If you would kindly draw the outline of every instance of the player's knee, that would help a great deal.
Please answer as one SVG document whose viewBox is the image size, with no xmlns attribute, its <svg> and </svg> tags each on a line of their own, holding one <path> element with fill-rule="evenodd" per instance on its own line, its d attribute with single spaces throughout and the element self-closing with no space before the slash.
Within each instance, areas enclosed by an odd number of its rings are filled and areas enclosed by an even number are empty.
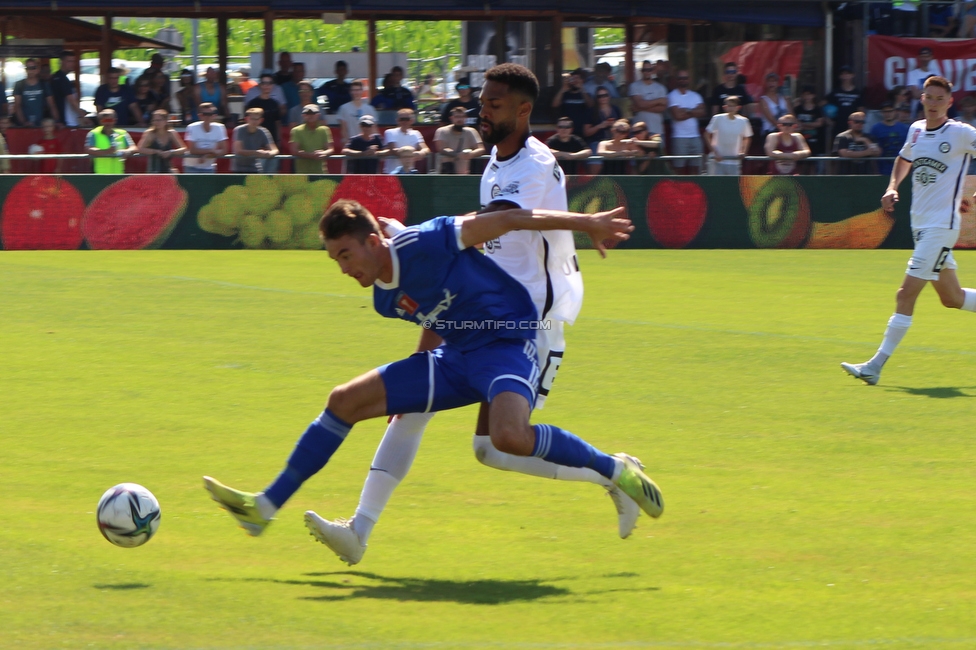
<svg viewBox="0 0 976 650">
<path fill-rule="evenodd" d="M 347 422 L 351 422 L 352 416 L 356 409 L 356 402 L 349 383 L 335 387 L 330 393 L 327 402 L 327 408 L 338 417 Z"/>
<path fill-rule="evenodd" d="M 490 437 L 492 445 L 500 452 L 514 455 L 527 456 L 532 454 L 534 441 L 530 427 L 507 423 L 503 423 L 492 427 Z"/>
</svg>

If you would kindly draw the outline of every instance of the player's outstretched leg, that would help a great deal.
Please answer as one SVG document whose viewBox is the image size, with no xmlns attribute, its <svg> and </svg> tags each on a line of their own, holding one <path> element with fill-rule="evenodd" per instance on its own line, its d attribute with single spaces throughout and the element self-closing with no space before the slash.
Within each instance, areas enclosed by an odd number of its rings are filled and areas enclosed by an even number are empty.
<svg viewBox="0 0 976 650">
<path fill-rule="evenodd" d="M 663 511 L 663 501 L 659 489 L 650 478 L 644 474 L 639 464 L 628 456 L 613 457 L 599 450 L 571 433 L 553 425 L 543 424 L 529 425 L 529 401 L 518 384 L 505 382 L 505 392 L 498 392 L 490 402 L 489 431 L 495 448 L 505 453 L 536 457 L 559 465 L 592 469 L 610 481 L 638 504 L 643 511 L 652 517 L 659 517 Z M 514 390 L 508 391 L 506 386 L 511 386 Z"/>
<path fill-rule="evenodd" d="M 275 512 L 293 495 L 306 480 L 322 469 L 344 440 L 352 426 L 337 417 L 327 408 L 306 430 L 300 438 L 288 460 L 285 468 L 264 492 L 256 494 L 230 488 L 209 477 L 204 477 L 204 484 L 212 499 L 235 518 L 240 526 L 253 536 L 260 535 L 274 517 Z"/>
<path fill-rule="evenodd" d="M 568 467 L 530 456 L 519 456 L 501 452 L 494 447 L 489 436 L 475 434 L 472 443 L 476 459 L 487 466 L 504 471 L 514 471 L 528 475 L 557 480 L 584 482 L 594 483 L 604 488 L 614 505 L 618 518 L 618 533 L 621 539 L 627 538 L 635 528 L 640 509 L 636 502 L 624 493 L 611 481 L 594 470 L 583 467 Z"/>
<path fill-rule="evenodd" d="M 384 414 L 386 399 L 385 387 L 378 371 L 374 370 L 332 390 L 325 411 L 311 423 L 299 439 L 282 472 L 262 493 L 254 494 L 229 488 L 210 478 L 205 478 L 205 486 L 215 501 L 237 519 L 239 524 L 252 535 L 260 534 L 287 500 L 300 488 L 303 483 L 323 468 L 345 439 L 354 423 Z"/>
<path fill-rule="evenodd" d="M 664 504 L 659 488 L 643 471 L 642 466 L 633 457 L 623 454 L 607 455 L 571 433 L 553 425 L 539 424 L 531 427 L 536 436 L 531 456 L 542 458 L 554 463 L 571 467 L 587 467 L 596 471 L 608 479 L 634 501 L 645 513 L 654 518 L 660 517 L 663 512 Z"/>
<path fill-rule="evenodd" d="M 261 534 L 270 522 L 271 516 L 266 517 L 262 515 L 257 503 L 258 495 L 233 489 L 208 476 L 203 476 L 204 488 L 210 493 L 212 499 L 222 508 L 228 512 L 238 521 L 238 525 L 246 531 L 250 536 L 257 536 Z"/>
<path fill-rule="evenodd" d="M 365 552 L 370 534 L 396 488 L 408 472 L 415 457 L 426 426 L 433 416 L 431 412 L 399 415 L 390 423 L 378 447 L 365 482 L 354 517 L 350 520 L 340 518 L 332 521 L 326 520 L 310 510 L 305 517 L 306 526 L 315 538 L 335 552 L 341 560 L 350 565 L 358 563 Z"/>
</svg>

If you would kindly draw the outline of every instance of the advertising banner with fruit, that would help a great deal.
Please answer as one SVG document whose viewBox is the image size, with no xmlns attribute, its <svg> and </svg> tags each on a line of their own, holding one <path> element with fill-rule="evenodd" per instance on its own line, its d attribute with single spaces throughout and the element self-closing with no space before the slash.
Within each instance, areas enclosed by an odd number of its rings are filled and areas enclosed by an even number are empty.
<svg viewBox="0 0 976 650">
<path fill-rule="evenodd" d="M 358 200 L 375 214 L 412 224 L 445 214 L 463 214 L 479 209 L 478 176 L 414 175 L 395 176 L 205 175 L 139 175 L 66 175 L 0 176 L 0 241 L 4 250 L 146 249 L 319 249 L 317 221 L 324 209 L 341 198 Z M 589 213 L 624 205 L 637 230 L 620 248 L 912 248 L 909 224 L 910 187 L 903 186 L 902 198 L 893 216 L 881 211 L 879 201 L 888 180 L 879 176 L 759 176 L 725 177 L 576 176 L 568 178 L 569 209 Z M 968 197 L 961 208 L 962 231 L 957 247 L 976 248 L 976 213 Z M 976 187 L 976 176 L 968 177 L 964 196 L 971 197 Z M 590 245 L 584 236 L 576 238 L 580 248 Z"/>
</svg>

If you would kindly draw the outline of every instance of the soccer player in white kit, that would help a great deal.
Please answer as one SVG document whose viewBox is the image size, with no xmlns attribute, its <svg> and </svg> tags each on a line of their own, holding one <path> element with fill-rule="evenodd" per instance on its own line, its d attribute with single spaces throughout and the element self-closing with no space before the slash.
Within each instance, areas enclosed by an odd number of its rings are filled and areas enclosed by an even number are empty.
<svg viewBox="0 0 976 650">
<path fill-rule="evenodd" d="M 952 85 L 945 77 L 933 76 L 925 80 L 921 101 L 924 108 L 924 118 L 911 126 L 905 143 L 894 165 L 888 187 L 881 200 L 884 209 L 890 213 L 899 199 L 897 188 L 910 171 L 912 176 L 911 224 L 915 246 L 904 280 L 896 295 L 896 310 L 889 320 L 881 346 L 870 360 L 862 364 L 841 363 L 846 372 L 870 385 L 878 384 L 882 368 L 910 327 L 916 299 L 927 283 L 931 282 L 944 306 L 976 312 L 976 290 L 959 286 L 952 250 L 959 236 L 960 221 L 959 212 L 965 178 L 971 158 L 976 154 L 976 129 L 964 123 L 948 119 L 947 112 L 952 103 Z"/>
<path fill-rule="evenodd" d="M 481 131 L 486 146 L 496 145 L 481 182 L 481 202 L 485 212 L 511 208 L 567 210 L 565 177 L 548 147 L 530 134 L 529 120 L 538 92 L 538 81 L 529 69 L 515 64 L 502 64 L 487 71 L 481 94 Z M 582 305 L 583 285 L 572 234 L 568 231 L 516 231 L 485 244 L 485 254 L 526 287 L 549 330 L 540 329 L 537 343 L 541 373 L 536 409 L 543 406 L 565 351 L 563 325 L 573 323 Z M 364 554 L 369 535 L 397 485 L 405 477 L 415 457 L 424 430 L 434 413 L 404 414 L 392 420 L 376 452 L 353 519 L 330 521 L 307 512 L 306 522 L 315 537 L 350 565 L 357 563 Z M 594 470 L 560 466 L 535 457 L 517 456 L 496 450 L 488 435 L 488 410 L 483 403 L 472 443 L 477 460 L 490 467 L 553 479 L 593 482 L 607 490 L 617 511 L 619 537 L 628 537 L 633 529 L 640 510 L 636 502 Z M 429 350 L 440 344 L 440 339 L 431 331 L 424 332 L 418 349 Z"/>
</svg>

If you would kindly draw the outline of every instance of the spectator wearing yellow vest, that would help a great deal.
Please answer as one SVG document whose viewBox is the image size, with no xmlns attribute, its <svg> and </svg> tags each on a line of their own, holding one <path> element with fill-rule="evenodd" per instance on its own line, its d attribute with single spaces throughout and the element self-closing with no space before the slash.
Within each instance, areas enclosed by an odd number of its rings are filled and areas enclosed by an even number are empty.
<svg viewBox="0 0 976 650">
<path fill-rule="evenodd" d="M 136 147 L 130 135 L 125 130 L 114 128 L 117 121 L 116 111 L 110 109 L 104 109 L 97 114 L 101 126 L 89 131 L 86 138 L 85 150 L 92 158 L 94 172 L 100 174 L 123 174 L 125 170 L 125 159 L 136 152 Z"/>
</svg>

